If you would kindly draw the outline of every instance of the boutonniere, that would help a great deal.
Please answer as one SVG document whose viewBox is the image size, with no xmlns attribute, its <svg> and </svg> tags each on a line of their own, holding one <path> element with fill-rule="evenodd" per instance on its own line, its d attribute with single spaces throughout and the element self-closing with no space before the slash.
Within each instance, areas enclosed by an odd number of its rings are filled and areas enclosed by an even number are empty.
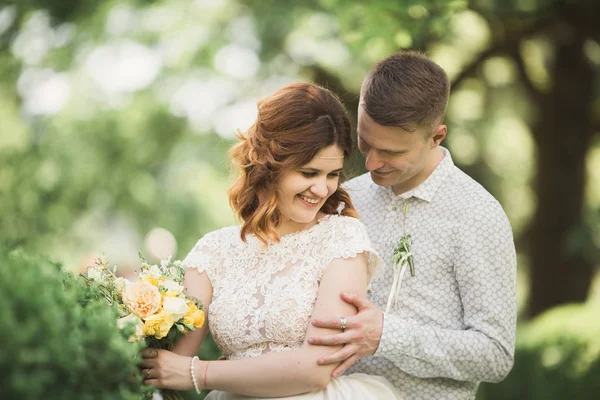
<svg viewBox="0 0 600 400">
<path fill-rule="evenodd" d="M 401 268 L 408 263 L 410 270 L 411 277 L 415 277 L 414 262 L 413 255 L 411 251 L 411 234 L 404 234 L 399 240 L 397 247 L 394 250 L 392 257 L 392 261 L 397 268 Z"/>
<path fill-rule="evenodd" d="M 398 300 L 403 275 L 407 266 L 409 267 L 411 276 L 415 277 L 414 259 L 411 247 L 412 242 L 411 235 L 406 233 L 406 218 L 408 210 L 408 203 L 405 202 L 402 209 L 403 215 L 403 234 L 392 254 L 392 263 L 394 267 L 394 277 L 386 308 L 386 313 L 390 311 L 395 298 L 395 306 L 397 309 L 399 305 Z"/>
<path fill-rule="evenodd" d="M 414 264 L 414 260 L 412 252 L 411 247 L 412 242 L 411 235 L 406 233 L 406 217 L 408 209 L 408 203 L 405 203 L 402 210 L 403 214 L 403 236 L 399 239 L 397 247 L 393 250 L 392 260 L 393 264 L 398 268 L 402 268 L 403 266 L 408 265 L 410 269 L 411 276 L 415 276 Z"/>
</svg>

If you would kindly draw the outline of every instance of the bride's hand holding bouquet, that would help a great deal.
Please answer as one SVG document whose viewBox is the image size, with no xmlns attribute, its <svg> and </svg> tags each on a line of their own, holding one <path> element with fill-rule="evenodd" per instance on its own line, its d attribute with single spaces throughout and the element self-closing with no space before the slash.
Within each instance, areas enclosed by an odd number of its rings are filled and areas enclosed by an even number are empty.
<svg viewBox="0 0 600 400">
<path fill-rule="evenodd" d="M 106 261 L 98 259 L 93 266 L 89 266 L 84 277 L 88 284 L 97 284 L 109 306 L 117 305 L 120 315 L 117 324 L 122 328 L 133 326 L 135 330 L 128 340 L 137 343 L 145 342 L 149 348 L 171 350 L 182 334 L 192 331 L 204 325 L 205 317 L 202 305 L 197 299 L 187 296 L 183 292 L 184 269 L 181 265 L 180 261 L 162 260 L 159 265 L 151 265 L 140 255 L 142 259 L 140 271 L 136 281 L 129 281 L 116 275 L 116 266 L 111 271 Z M 182 398 L 173 390 L 163 390 L 162 394 L 164 399 L 175 399 Z"/>
</svg>

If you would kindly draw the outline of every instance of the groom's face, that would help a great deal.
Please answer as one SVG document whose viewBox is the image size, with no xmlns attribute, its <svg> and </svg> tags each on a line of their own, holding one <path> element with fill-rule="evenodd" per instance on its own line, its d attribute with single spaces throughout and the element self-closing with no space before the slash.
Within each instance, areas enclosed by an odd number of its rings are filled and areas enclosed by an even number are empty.
<svg viewBox="0 0 600 400">
<path fill-rule="evenodd" d="M 424 181 L 430 173 L 430 165 L 433 161 L 434 148 L 438 147 L 440 141 L 435 134 L 437 128 L 430 128 L 418 127 L 414 130 L 408 131 L 401 128 L 379 125 L 364 111 L 363 107 L 359 105 L 357 130 L 358 136 L 358 148 L 364 156 L 366 169 L 370 172 L 372 180 L 377 184 L 383 186 L 391 186 L 396 194 L 400 194 L 412 189 Z"/>
</svg>

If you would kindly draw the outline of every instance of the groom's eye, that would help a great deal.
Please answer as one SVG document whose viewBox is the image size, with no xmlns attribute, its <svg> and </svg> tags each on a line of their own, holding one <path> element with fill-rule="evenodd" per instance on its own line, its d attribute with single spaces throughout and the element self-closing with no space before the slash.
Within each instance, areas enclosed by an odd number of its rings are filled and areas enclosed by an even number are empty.
<svg viewBox="0 0 600 400">
<path fill-rule="evenodd" d="M 407 152 L 403 150 L 399 151 L 385 150 L 381 150 L 382 153 L 393 156 L 405 154 Z"/>
</svg>

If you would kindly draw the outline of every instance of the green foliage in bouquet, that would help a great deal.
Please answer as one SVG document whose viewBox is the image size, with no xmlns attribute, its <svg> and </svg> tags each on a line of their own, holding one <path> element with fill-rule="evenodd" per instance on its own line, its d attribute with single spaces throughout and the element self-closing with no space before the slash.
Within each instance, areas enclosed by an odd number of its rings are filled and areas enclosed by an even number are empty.
<svg viewBox="0 0 600 400">
<path fill-rule="evenodd" d="M 523 327 L 519 332 L 513 369 L 507 378 L 499 384 L 483 384 L 478 394 L 478 400 L 518 400 L 522 399 L 535 400 L 557 400 L 561 399 L 594 400 L 599 399 L 600 387 L 600 305 L 596 304 L 562 306 L 548 311 Z"/>
<path fill-rule="evenodd" d="M 132 332 L 122 331 L 116 325 L 117 310 L 106 306 L 106 301 L 98 301 L 102 295 L 95 287 L 83 284 L 80 279 L 62 271 L 59 266 L 41 258 L 31 257 L 0 248 L 0 292 L 2 296 L 0 303 L 0 342 L 2 346 L 0 353 L 0 396 L 5 399 L 36 400 L 139 399 L 151 389 L 142 385 L 136 365 L 139 359 L 138 347 L 126 340 Z"/>
</svg>

